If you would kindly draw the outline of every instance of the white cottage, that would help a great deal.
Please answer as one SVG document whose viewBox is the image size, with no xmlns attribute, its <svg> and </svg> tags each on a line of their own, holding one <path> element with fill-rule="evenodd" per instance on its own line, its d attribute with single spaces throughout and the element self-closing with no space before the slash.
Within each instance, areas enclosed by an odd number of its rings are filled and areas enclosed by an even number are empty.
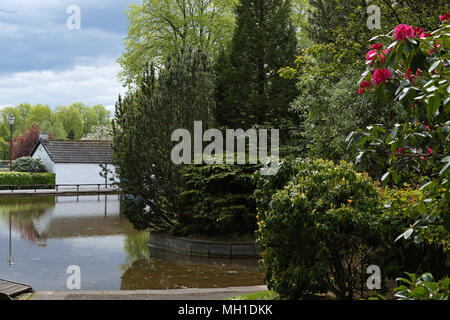
<svg viewBox="0 0 450 320">
<path fill-rule="evenodd" d="M 48 172 L 56 173 L 56 184 L 105 184 L 105 178 L 100 175 L 102 170 L 100 164 L 106 165 L 111 172 L 115 171 L 112 162 L 112 149 L 110 141 L 94 141 L 52 140 L 40 139 L 31 153 L 31 157 L 41 160 Z M 113 175 L 109 173 L 107 184 L 111 183 L 110 179 Z"/>
</svg>

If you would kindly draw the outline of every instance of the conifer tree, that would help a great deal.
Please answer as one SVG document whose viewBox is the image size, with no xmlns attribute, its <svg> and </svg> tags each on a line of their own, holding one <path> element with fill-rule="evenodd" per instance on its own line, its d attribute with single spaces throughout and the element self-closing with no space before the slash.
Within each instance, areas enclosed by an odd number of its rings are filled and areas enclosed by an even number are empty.
<svg viewBox="0 0 450 320">
<path fill-rule="evenodd" d="M 220 55 L 216 64 L 217 81 L 216 96 L 216 109 L 215 114 L 217 122 L 224 127 L 239 128 L 247 129 L 255 125 L 279 125 L 281 119 L 287 115 L 289 104 L 296 95 L 295 83 L 290 80 L 281 78 L 278 73 L 279 69 L 293 64 L 296 54 L 296 31 L 291 22 L 291 2 L 287 0 L 241 0 L 236 9 L 237 23 L 232 40 L 231 46 Z"/>
<path fill-rule="evenodd" d="M 202 121 L 206 129 L 212 126 L 212 119 L 214 84 L 212 72 L 207 55 L 199 51 L 181 48 L 178 54 L 169 57 L 165 63 L 165 68 L 160 71 L 157 78 L 153 67 L 145 72 L 138 89 L 129 92 L 125 98 L 118 100 L 113 125 L 114 136 L 113 145 L 113 153 L 121 188 L 128 194 L 133 195 L 133 199 L 126 202 L 126 215 L 135 226 L 140 229 L 150 228 L 162 230 L 167 230 L 172 226 L 174 216 L 178 211 L 177 205 L 178 191 L 181 185 L 180 168 L 171 161 L 171 152 L 175 143 L 170 139 L 174 130 L 182 128 L 190 131 L 193 137 L 192 129 L 195 121 Z"/>
</svg>

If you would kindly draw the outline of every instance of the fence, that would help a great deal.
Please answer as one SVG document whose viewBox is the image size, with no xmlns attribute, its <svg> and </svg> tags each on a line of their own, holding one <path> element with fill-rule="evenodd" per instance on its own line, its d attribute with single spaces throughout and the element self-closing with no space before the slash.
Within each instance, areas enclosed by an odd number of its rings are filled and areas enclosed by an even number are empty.
<svg viewBox="0 0 450 320">
<path fill-rule="evenodd" d="M 101 191 L 109 190 L 114 191 L 120 191 L 120 189 L 117 185 L 113 184 L 109 184 L 50 184 L 28 185 L 0 185 L 0 190 L 14 192 L 14 190 L 34 190 L 35 193 L 38 190 L 53 190 L 57 192 L 60 191 L 72 191 L 76 192 L 85 191 L 92 191 L 96 190 Z M 93 188 L 87 188 L 91 186 Z"/>
</svg>

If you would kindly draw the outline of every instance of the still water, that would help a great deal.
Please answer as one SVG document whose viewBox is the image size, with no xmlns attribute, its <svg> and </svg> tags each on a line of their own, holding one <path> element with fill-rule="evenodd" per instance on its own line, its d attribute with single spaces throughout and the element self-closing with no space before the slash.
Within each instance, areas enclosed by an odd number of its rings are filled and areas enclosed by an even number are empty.
<svg viewBox="0 0 450 320">
<path fill-rule="evenodd" d="M 81 290 L 114 290 L 196 288 L 205 288 L 259 285 L 263 284 L 263 277 L 257 268 L 257 261 L 251 260 L 210 259 L 171 254 L 165 251 L 148 249 L 149 232 L 137 232 L 128 220 L 120 214 L 120 202 L 117 196 L 53 197 L 0 199 L 0 278 L 30 285 L 36 290 L 67 290 L 66 282 L 70 274 L 65 273 L 68 267 L 74 265 L 79 266 L 81 270 Z"/>
</svg>

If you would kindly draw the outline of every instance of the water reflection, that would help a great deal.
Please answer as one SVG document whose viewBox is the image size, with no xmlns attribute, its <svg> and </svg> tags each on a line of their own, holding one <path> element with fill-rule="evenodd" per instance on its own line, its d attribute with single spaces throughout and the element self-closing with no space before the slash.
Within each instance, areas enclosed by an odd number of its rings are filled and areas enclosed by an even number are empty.
<svg viewBox="0 0 450 320">
<path fill-rule="evenodd" d="M 178 254 L 154 248 L 150 248 L 150 258 L 137 260 L 132 265 L 122 276 L 121 290 L 136 290 L 149 288 L 158 289 L 208 288 L 214 288 L 240 286 L 244 285 L 249 286 L 263 284 L 263 276 L 257 270 L 257 261 L 253 259 L 226 259 L 199 257 Z"/>
<path fill-rule="evenodd" d="M 28 284 L 39 290 L 66 290 L 67 267 L 71 265 L 79 265 L 82 273 L 81 290 L 156 289 L 194 287 L 212 287 L 263 284 L 262 275 L 257 271 L 256 262 L 207 260 L 172 255 L 166 252 L 150 251 L 148 247 L 149 233 L 136 231 L 133 226 L 120 212 L 120 202 L 117 196 L 87 196 L 83 197 L 56 197 L 0 199 L 0 278 Z"/>
</svg>

